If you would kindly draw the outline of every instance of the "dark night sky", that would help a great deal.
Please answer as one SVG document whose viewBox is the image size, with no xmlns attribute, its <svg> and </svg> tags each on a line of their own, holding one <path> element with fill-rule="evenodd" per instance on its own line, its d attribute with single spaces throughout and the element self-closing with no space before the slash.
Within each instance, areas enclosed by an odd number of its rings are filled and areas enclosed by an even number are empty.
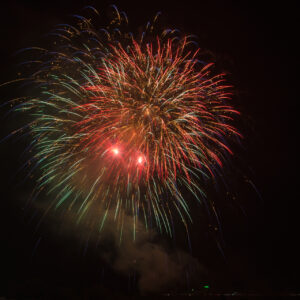
<svg viewBox="0 0 300 300">
<path fill-rule="evenodd" d="M 192 229 L 193 255 L 208 271 L 200 279 L 209 283 L 215 290 L 228 291 L 290 292 L 299 291 L 298 276 L 299 263 L 297 242 L 299 225 L 297 205 L 298 199 L 296 129 L 297 122 L 296 65 L 295 41 L 298 37 L 296 7 L 292 2 L 279 4 L 274 1 L 263 4 L 251 1 L 190 1 L 111 1 L 46 1 L 19 1 L 13 0 L 2 4 L 1 23 L 1 62 L 0 83 L 15 78 L 17 58 L 12 55 L 17 49 L 42 44 L 42 35 L 50 31 L 58 23 L 70 21 L 69 14 L 80 13 L 82 8 L 89 3 L 99 10 L 106 9 L 109 4 L 113 3 L 126 12 L 134 28 L 143 25 L 158 11 L 162 11 L 164 22 L 185 32 L 198 35 L 199 47 L 211 50 L 218 69 L 227 71 L 231 82 L 236 87 L 233 102 L 243 114 L 239 123 L 244 137 L 241 148 L 236 150 L 234 162 L 256 186 L 262 198 L 233 171 L 226 174 L 233 177 L 231 189 L 238 196 L 233 205 L 223 205 L 224 191 L 221 187 L 218 197 L 223 231 L 225 259 L 221 254 L 210 233 L 206 233 L 207 227 L 200 222 L 195 224 Z M 83 243 L 70 236 L 61 236 L 43 226 L 37 230 L 38 216 L 33 212 L 24 212 L 22 198 L 28 196 L 32 183 L 17 185 L 19 180 L 13 179 L 15 172 L 21 165 L 20 155 L 25 144 L 19 141 L 8 141 L 0 145 L 1 160 L 0 236 L 1 240 L 0 267 L 4 279 L 0 285 L 0 296 L 30 295 L 34 298 L 47 293 L 69 295 L 87 295 L 91 289 L 96 294 L 121 294 L 128 290 L 128 276 L 115 272 L 97 258 L 97 252 L 93 247 L 84 254 Z M 16 121 L 5 118 L 1 127 L 1 138 L 8 134 Z M 10 99 L 12 90 L 0 89 L 2 103 Z M 178 241 L 179 247 L 184 248 L 184 242 Z M 163 238 L 158 238 L 157 243 L 164 243 Z"/>
</svg>

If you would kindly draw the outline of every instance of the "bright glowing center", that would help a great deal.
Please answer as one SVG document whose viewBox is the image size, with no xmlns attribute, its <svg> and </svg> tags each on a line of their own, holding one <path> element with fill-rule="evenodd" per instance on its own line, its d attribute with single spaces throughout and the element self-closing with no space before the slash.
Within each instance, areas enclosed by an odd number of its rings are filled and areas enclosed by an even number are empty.
<svg viewBox="0 0 300 300">
<path fill-rule="evenodd" d="M 143 159 L 141 155 L 139 158 L 138 156 L 138 162 L 140 165 L 143 161 Z"/>
<path fill-rule="evenodd" d="M 119 153 L 119 150 L 116 148 L 115 148 L 111 151 L 116 155 L 120 154 Z"/>
</svg>

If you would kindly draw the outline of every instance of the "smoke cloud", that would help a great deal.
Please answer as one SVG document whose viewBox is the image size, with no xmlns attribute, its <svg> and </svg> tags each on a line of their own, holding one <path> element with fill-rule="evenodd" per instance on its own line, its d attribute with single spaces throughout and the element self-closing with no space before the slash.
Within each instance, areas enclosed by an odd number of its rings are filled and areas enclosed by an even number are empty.
<svg viewBox="0 0 300 300">
<path fill-rule="evenodd" d="M 161 236 L 153 230 L 145 228 L 144 224 L 140 221 L 135 221 L 136 235 L 135 240 L 133 237 L 133 216 L 125 215 L 123 222 L 122 239 L 114 217 L 114 210 L 109 211 L 103 229 L 99 232 L 99 216 L 102 217 L 100 210 L 93 210 L 94 213 L 85 218 L 78 223 L 78 216 L 71 210 L 64 214 L 60 213 L 50 212 L 45 223 L 55 231 L 60 230 L 64 235 L 73 236 L 81 240 L 88 237 L 90 247 L 97 247 L 97 252 L 101 259 L 105 261 L 114 271 L 122 275 L 127 276 L 130 274 L 135 274 L 138 288 L 141 294 L 162 293 L 168 291 L 175 286 L 179 289 L 186 289 L 193 280 L 201 278 L 206 271 L 196 258 L 187 252 L 170 245 L 170 240 L 166 237 Z M 60 222 L 56 219 L 60 217 Z"/>
</svg>

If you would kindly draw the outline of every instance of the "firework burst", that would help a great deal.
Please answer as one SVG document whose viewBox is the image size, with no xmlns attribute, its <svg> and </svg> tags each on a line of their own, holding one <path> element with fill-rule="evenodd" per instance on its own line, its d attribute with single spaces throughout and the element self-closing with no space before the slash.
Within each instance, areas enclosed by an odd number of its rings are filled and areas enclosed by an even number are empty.
<svg viewBox="0 0 300 300">
<path fill-rule="evenodd" d="M 90 211 L 99 212 L 99 227 L 102 228 L 108 212 L 112 213 L 121 231 L 125 214 L 133 214 L 133 229 L 139 217 L 143 218 L 146 225 L 156 224 L 160 231 L 172 235 L 171 219 L 174 212 L 179 214 L 184 224 L 191 218 L 189 207 L 182 194 L 182 188 L 187 188 L 199 202 L 204 195 L 202 184 L 204 178 L 212 177 L 225 159 L 226 153 L 231 153 L 226 140 L 239 134 L 230 123 L 237 111 L 226 103 L 230 96 L 223 74 L 212 75 L 212 64 L 203 64 L 198 61 L 199 50 L 193 50 L 189 37 L 178 38 L 175 30 L 165 30 L 160 34 L 154 34 L 154 27 L 157 17 L 147 25 L 142 35 L 136 38 L 127 29 L 128 21 L 125 13 L 114 8 L 114 17 L 106 28 L 96 29 L 90 20 L 75 15 L 79 21 L 77 26 L 63 24 L 54 29 L 55 45 L 50 49 L 30 48 L 37 53 L 36 67 L 27 79 L 33 86 L 35 97 L 29 97 L 14 109 L 30 115 L 31 121 L 27 126 L 32 137 L 30 147 L 33 154 L 28 164 L 41 171 L 37 180 L 36 195 L 43 190 L 54 198 L 52 203 L 57 207 L 64 206 L 75 209 L 79 219 L 88 215 Z"/>
</svg>

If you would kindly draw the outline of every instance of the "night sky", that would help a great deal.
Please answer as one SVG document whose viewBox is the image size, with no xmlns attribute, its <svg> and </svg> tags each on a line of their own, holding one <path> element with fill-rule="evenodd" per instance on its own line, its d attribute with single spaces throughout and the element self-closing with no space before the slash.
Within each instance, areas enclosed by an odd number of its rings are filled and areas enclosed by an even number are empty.
<svg viewBox="0 0 300 300">
<path fill-rule="evenodd" d="M 1 62 L 0 83 L 15 79 L 18 71 L 19 58 L 13 53 L 22 48 L 45 44 L 45 36 L 56 24 L 72 22 L 71 14 L 84 14 L 82 7 L 90 4 L 105 14 L 110 3 L 127 13 L 130 23 L 136 31 L 158 12 L 162 11 L 162 22 L 187 34 L 195 34 L 200 48 L 209 50 L 209 58 L 215 62 L 217 70 L 228 72 L 228 81 L 235 86 L 232 103 L 242 114 L 236 125 L 244 136 L 239 145 L 232 146 L 235 153 L 231 165 L 223 172 L 228 189 L 219 181 L 216 186 L 208 183 L 208 195 L 215 201 L 220 217 L 221 227 L 216 231 L 214 221 L 209 219 L 204 212 L 195 213 L 195 221 L 191 228 L 192 250 L 188 245 L 184 232 L 179 229 L 175 240 L 171 241 L 166 237 L 157 236 L 132 247 L 128 241 L 120 252 L 108 235 L 99 243 L 86 239 L 87 229 L 73 229 L 70 222 L 61 218 L 49 217 L 40 223 L 42 213 L 40 209 L 26 207 L 26 201 L 34 185 L 33 178 L 21 183 L 27 173 L 16 173 L 24 161 L 20 157 L 29 140 L 14 138 L 0 144 L 1 166 L 0 236 L 1 240 L 0 269 L 3 278 L 0 283 L 0 296 L 15 299 L 43 299 L 54 298 L 60 294 L 67 299 L 79 299 L 91 296 L 111 296 L 174 293 L 204 293 L 203 285 L 209 285 L 211 293 L 226 293 L 231 292 L 273 294 L 300 292 L 299 280 L 298 211 L 298 155 L 296 127 L 299 119 L 297 110 L 298 68 L 295 46 L 298 36 L 296 4 L 284 2 L 279 4 L 274 1 L 263 4 L 251 1 L 163 1 L 17 1 L 13 0 L 1 4 Z M 1 139 L 10 133 L 19 121 L 14 116 L 4 117 L 6 110 L 1 108 Z M 14 97 L 14 88 L 1 87 L 1 104 Z M 132 261 L 139 258 L 147 261 L 138 269 L 126 266 L 126 260 Z M 170 273 L 160 273 L 159 266 L 167 261 Z M 186 264 L 194 264 L 197 270 L 186 275 Z M 179 252 L 182 258 L 182 266 L 174 258 Z M 159 274 L 155 279 L 149 273 L 151 268 Z M 165 284 L 159 285 L 158 276 Z"/>
</svg>

